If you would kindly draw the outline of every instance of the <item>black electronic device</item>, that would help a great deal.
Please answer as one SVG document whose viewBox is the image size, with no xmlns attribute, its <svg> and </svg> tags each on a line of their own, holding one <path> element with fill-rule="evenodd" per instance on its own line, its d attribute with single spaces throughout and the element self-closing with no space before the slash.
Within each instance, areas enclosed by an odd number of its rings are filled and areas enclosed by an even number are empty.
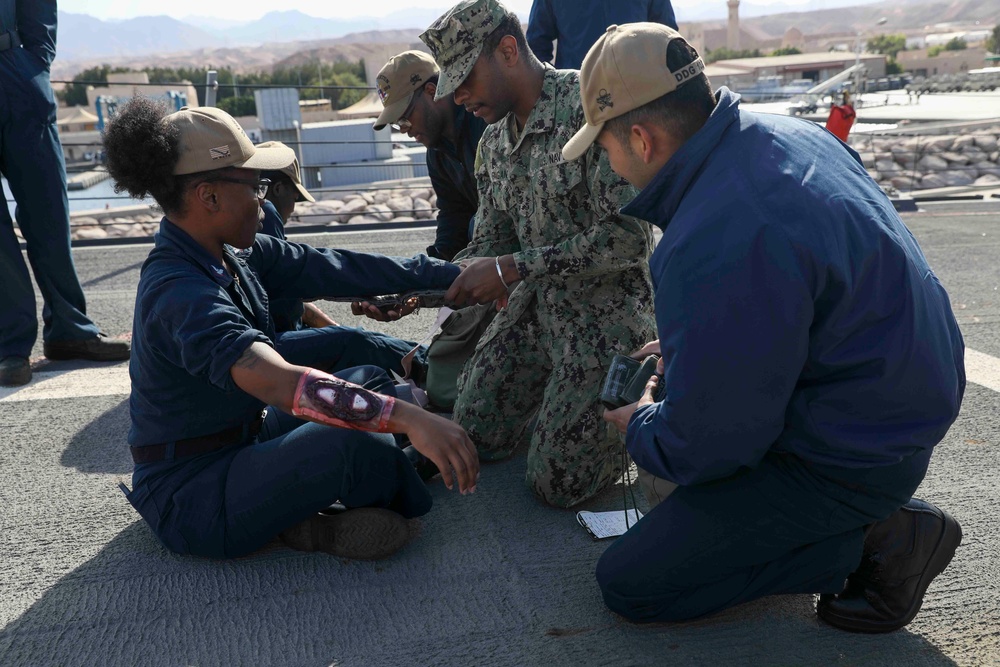
<svg viewBox="0 0 1000 667">
<path fill-rule="evenodd" d="M 637 402 L 642 396 L 649 378 L 656 373 L 656 368 L 659 357 L 651 354 L 641 361 L 632 358 L 626 355 L 616 354 L 612 359 L 611 363 L 600 393 L 600 400 L 607 409 L 615 409 Z M 661 375 L 653 399 L 661 402 L 665 396 L 665 386 Z"/>
</svg>

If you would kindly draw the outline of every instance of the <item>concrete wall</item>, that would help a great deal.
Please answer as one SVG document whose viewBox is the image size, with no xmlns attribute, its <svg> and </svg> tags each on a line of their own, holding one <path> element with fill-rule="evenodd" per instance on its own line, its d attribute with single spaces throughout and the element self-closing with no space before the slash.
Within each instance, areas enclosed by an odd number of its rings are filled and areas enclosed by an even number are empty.
<svg viewBox="0 0 1000 667">
<path fill-rule="evenodd" d="M 905 71 L 924 76 L 931 76 L 939 74 L 953 74 L 983 67 L 987 53 L 984 47 L 974 47 L 956 51 L 942 51 L 937 55 L 933 57 L 928 56 L 928 49 L 923 49 L 898 52 L 897 61 Z"/>
</svg>

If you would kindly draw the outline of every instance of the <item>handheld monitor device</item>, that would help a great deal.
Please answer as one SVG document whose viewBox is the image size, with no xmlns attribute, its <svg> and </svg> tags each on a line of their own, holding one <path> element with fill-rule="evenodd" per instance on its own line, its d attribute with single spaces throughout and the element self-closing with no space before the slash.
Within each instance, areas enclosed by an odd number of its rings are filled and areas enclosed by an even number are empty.
<svg viewBox="0 0 1000 667">
<path fill-rule="evenodd" d="M 650 355 L 640 362 L 626 355 L 616 354 L 612 359 L 610 366 L 601 390 L 600 399 L 603 405 L 609 409 L 616 409 L 636 402 L 641 398 L 649 379 L 655 372 L 659 357 L 655 355 Z M 665 395 L 664 383 L 661 376 L 654 395 L 654 400 L 662 401 Z"/>
</svg>

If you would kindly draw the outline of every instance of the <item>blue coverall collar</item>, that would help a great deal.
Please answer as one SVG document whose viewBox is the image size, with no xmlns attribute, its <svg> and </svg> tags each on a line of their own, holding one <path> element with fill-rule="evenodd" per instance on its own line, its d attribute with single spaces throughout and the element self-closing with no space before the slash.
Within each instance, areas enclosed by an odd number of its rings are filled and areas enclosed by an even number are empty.
<svg viewBox="0 0 1000 667">
<path fill-rule="evenodd" d="M 686 142 L 679 149 L 632 202 L 621 209 L 622 214 L 645 220 L 662 228 L 666 227 L 701 168 L 704 162 L 721 141 L 723 134 L 730 125 L 738 120 L 740 96 L 722 86 L 717 93 L 717 104 L 705 125 Z"/>
<path fill-rule="evenodd" d="M 160 229 L 157 235 L 156 244 L 173 246 L 192 259 L 194 263 L 202 268 L 209 276 L 223 287 L 228 288 L 233 281 L 233 277 L 225 266 L 220 266 L 218 260 L 193 239 L 188 233 L 164 217 L 161 221 Z M 235 255 L 234 256 L 227 246 L 224 250 L 225 259 L 232 266 L 236 266 L 237 262 Z"/>
</svg>

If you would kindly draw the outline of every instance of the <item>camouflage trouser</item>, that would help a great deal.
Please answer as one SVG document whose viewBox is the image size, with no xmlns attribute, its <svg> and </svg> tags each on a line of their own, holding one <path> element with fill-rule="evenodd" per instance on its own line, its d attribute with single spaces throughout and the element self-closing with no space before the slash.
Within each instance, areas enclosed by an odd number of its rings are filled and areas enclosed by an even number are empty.
<svg viewBox="0 0 1000 667">
<path fill-rule="evenodd" d="M 466 429 L 484 461 L 497 460 L 510 456 L 521 443 L 529 441 L 526 481 L 536 494 L 553 506 L 568 507 L 590 498 L 621 475 L 621 443 L 601 416 L 603 411 L 598 396 L 605 372 L 604 364 L 593 360 L 588 364 L 578 361 L 586 356 L 569 349 L 541 328 L 529 312 L 513 327 L 509 327 L 481 346 L 468 361 L 459 379 L 459 391 L 453 418 Z"/>
</svg>

